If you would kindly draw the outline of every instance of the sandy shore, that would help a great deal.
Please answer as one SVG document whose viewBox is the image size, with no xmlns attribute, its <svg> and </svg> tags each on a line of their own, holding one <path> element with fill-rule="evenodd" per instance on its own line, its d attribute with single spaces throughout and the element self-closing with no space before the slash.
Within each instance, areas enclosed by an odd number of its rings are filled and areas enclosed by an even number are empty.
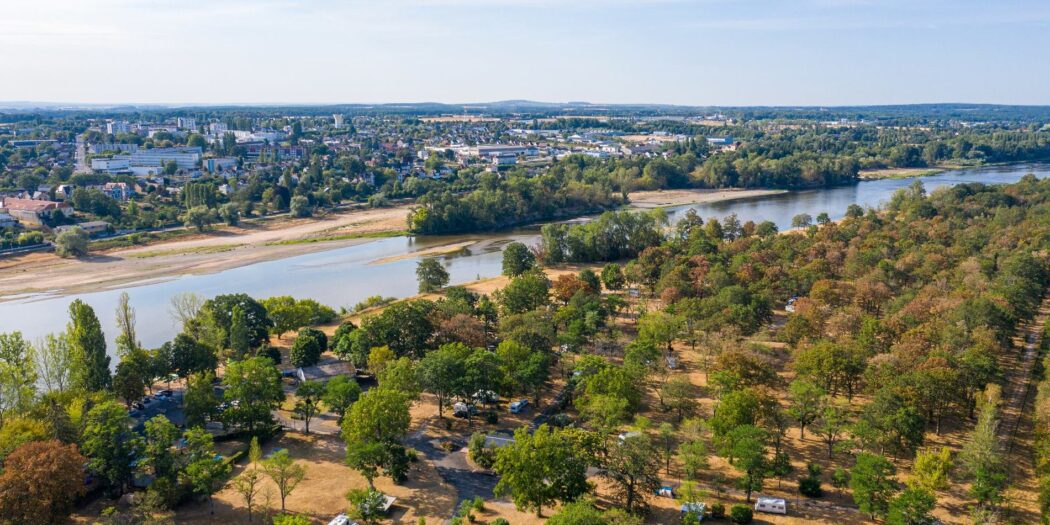
<svg viewBox="0 0 1050 525">
<path fill-rule="evenodd" d="M 22 294 L 48 292 L 67 294 L 88 292 L 190 274 L 212 273 L 246 265 L 369 242 L 375 237 L 404 230 L 410 205 L 391 208 L 349 211 L 316 218 L 245 223 L 239 227 L 222 227 L 203 234 L 180 237 L 176 240 L 94 254 L 83 259 L 62 259 L 49 253 L 34 253 L 8 259 L 0 259 L 0 301 Z M 675 190 L 636 192 L 629 195 L 633 207 L 642 209 L 776 195 L 784 190 L 728 190 Z M 428 249 L 426 254 L 437 255 L 455 251 L 475 241 L 446 244 Z M 396 257 L 374 262 L 379 263 L 392 262 Z"/>
<path fill-rule="evenodd" d="M 641 191 L 628 194 L 632 207 L 647 209 L 660 207 L 707 203 L 766 196 L 786 193 L 786 190 L 751 189 L 727 189 L 717 190 L 682 189 L 676 190 Z"/>
<path fill-rule="evenodd" d="M 409 207 L 402 207 L 346 212 L 319 218 L 287 220 L 264 223 L 247 223 L 242 227 L 228 227 L 174 241 L 95 254 L 81 259 L 62 259 L 53 254 L 35 253 L 0 261 L 0 301 L 6 296 L 52 291 L 64 293 L 79 293 L 99 290 L 141 281 L 161 279 L 180 275 L 216 272 L 245 265 L 368 242 L 384 233 L 404 230 Z M 339 238 L 315 243 L 304 241 L 329 238 Z"/>
</svg>

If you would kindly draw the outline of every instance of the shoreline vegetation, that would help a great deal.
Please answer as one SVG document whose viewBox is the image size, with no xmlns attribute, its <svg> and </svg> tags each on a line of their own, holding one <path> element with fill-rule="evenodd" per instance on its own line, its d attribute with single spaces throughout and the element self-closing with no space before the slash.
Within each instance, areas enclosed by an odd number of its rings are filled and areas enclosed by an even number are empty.
<svg viewBox="0 0 1050 525">
<path fill-rule="evenodd" d="M 49 292 L 64 295 L 97 291 L 183 275 L 215 273 L 247 265 L 360 244 L 377 239 L 407 235 L 403 226 L 412 206 L 407 204 L 394 207 L 352 211 L 315 218 L 275 220 L 232 227 L 221 227 L 205 233 L 187 232 L 183 235 L 167 235 L 160 242 L 105 250 L 81 259 L 63 259 L 49 253 L 35 253 L 0 261 L 0 302 L 25 294 Z M 728 189 L 718 190 L 676 190 L 631 192 L 629 206 L 638 209 L 718 202 L 780 194 L 787 190 Z M 373 262 L 379 264 L 426 255 L 447 254 L 448 244 Z M 92 269 L 88 276 L 84 270 L 89 264 Z M 460 242 L 453 251 L 465 248 Z"/>
<path fill-rule="evenodd" d="M 210 274 L 249 265 L 361 244 L 374 240 L 413 234 L 405 230 L 406 221 L 417 204 L 403 203 L 392 207 L 369 209 L 357 209 L 315 217 L 296 219 L 285 217 L 244 222 L 238 226 L 221 226 L 203 233 L 190 230 L 171 230 L 149 234 L 154 240 L 145 244 L 121 245 L 98 251 L 79 259 L 63 259 L 52 253 L 29 253 L 0 260 L 0 302 L 40 293 L 64 295 L 102 291 L 121 286 L 131 286 L 184 275 Z M 727 188 L 723 189 L 672 189 L 639 191 L 628 194 L 627 209 L 644 210 L 657 208 L 761 198 L 787 193 L 791 190 Z M 942 165 L 936 169 L 906 168 L 861 171 L 857 180 L 920 177 L 971 166 Z M 381 264 L 427 255 L 444 255 L 467 248 L 472 242 L 449 249 L 447 244 L 420 251 L 377 260 L 370 264 Z M 92 244 L 112 244 L 111 240 L 102 240 Z"/>
</svg>

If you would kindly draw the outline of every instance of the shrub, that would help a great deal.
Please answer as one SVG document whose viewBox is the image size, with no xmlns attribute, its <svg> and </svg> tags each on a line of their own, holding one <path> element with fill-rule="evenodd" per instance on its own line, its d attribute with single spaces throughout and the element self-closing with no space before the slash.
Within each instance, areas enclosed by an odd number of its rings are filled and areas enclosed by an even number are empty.
<svg viewBox="0 0 1050 525">
<path fill-rule="evenodd" d="M 725 517 L 725 505 L 722 503 L 714 503 L 711 508 L 711 514 L 713 518 L 718 519 Z"/>
<path fill-rule="evenodd" d="M 79 257 L 87 254 L 89 237 L 87 233 L 80 227 L 74 227 L 60 233 L 55 240 L 55 246 L 56 252 L 59 256 L 64 258 L 73 257 Z"/>
<path fill-rule="evenodd" d="M 496 458 L 496 454 L 492 449 L 485 446 L 486 436 L 479 432 L 472 435 L 468 443 L 468 452 L 471 460 L 484 469 L 490 469 L 494 464 Z"/>
<path fill-rule="evenodd" d="M 730 519 L 733 523 L 744 524 L 752 522 L 753 518 L 753 510 L 749 506 L 737 504 L 732 507 L 730 513 Z"/>
<path fill-rule="evenodd" d="M 485 413 L 485 419 L 486 423 L 491 424 L 498 424 L 499 418 L 498 414 L 494 411 L 490 411 Z"/>
<path fill-rule="evenodd" d="M 807 466 L 808 475 L 799 479 L 799 492 L 806 497 L 817 498 L 823 496 L 823 491 L 821 487 L 821 474 L 822 470 L 820 466 L 810 462 Z"/>
<path fill-rule="evenodd" d="M 491 525 L 510 525 L 509 521 L 504 518 L 497 518 L 491 522 Z"/>
<path fill-rule="evenodd" d="M 472 507 L 474 511 L 481 512 L 485 511 L 484 499 L 479 496 L 475 496 L 475 497 L 472 501 Z"/>
</svg>

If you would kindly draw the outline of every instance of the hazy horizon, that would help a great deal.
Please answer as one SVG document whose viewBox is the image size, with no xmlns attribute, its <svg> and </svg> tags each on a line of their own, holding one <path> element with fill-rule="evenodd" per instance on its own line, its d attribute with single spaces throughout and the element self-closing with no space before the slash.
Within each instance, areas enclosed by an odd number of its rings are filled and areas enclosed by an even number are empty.
<svg viewBox="0 0 1050 525">
<path fill-rule="evenodd" d="M 319 0 L 97 0 L 9 0 L 0 26 L 6 82 L 0 84 L 0 100 L 63 104 L 144 105 L 312 105 L 422 103 L 468 104 L 507 100 L 589 101 L 595 104 L 666 104 L 701 107 L 780 106 L 852 106 L 943 103 L 1049 105 L 1050 95 L 1043 87 L 1050 79 L 1050 5 L 1032 0 L 1010 0 L 993 4 L 974 0 L 799 0 L 795 2 L 686 0 L 389 0 L 382 2 Z"/>
</svg>

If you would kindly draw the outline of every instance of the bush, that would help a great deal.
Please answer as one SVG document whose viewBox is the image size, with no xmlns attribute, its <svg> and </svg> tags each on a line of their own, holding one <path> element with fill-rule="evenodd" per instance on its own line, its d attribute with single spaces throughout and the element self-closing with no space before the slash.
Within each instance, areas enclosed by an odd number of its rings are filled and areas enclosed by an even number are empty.
<svg viewBox="0 0 1050 525">
<path fill-rule="evenodd" d="M 802 495 L 812 498 L 818 498 L 824 495 L 821 486 L 821 474 L 822 470 L 820 466 L 814 463 L 809 463 L 807 466 L 808 475 L 799 479 L 799 490 Z"/>
<path fill-rule="evenodd" d="M 496 454 L 492 449 L 485 446 L 486 436 L 481 432 L 472 434 L 468 444 L 468 452 L 471 460 L 482 468 L 489 469 L 493 466 L 496 458 Z"/>
<path fill-rule="evenodd" d="M 55 246 L 56 252 L 59 256 L 64 258 L 73 257 L 79 257 L 87 254 L 89 237 L 87 233 L 80 227 L 74 227 L 60 233 L 55 240 Z"/>
<path fill-rule="evenodd" d="M 269 344 L 264 344 L 258 351 L 258 355 L 269 358 L 273 362 L 275 366 L 281 364 L 282 360 L 281 352 L 278 348 L 270 346 Z"/>
<path fill-rule="evenodd" d="M 804 496 L 811 498 L 818 498 L 824 495 L 821 486 L 821 482 L 819 478 L 810 477 L 806 477 L 800 478 L 799 483 L 799 492 Z"/>
<path fill-rule="evenodd" d="M 485 413 L 485 419 L 486 423 L 491 424 L 498 424 L 499 418 L 498 414 L 494 411 L 490 411 Z"/>
<path fill-rule="evenodd" d="M 509 521 L 504 518 L 497 518 L 491 522 L 491 525 L 510 525 Z"/>
<path fill-rule="evenodd" d="M 730 519 L 733 523 L 742 524 L 753 522 L 753 510 L 749 506 L 737 504 L 732 507 L 730 513 Z"/>
<path fill-rule="evenodd" d="M 725 517 L 725 505 L 722 503 L 714 503 L 711 508 L 711 513 L 712 517 L 716 519 L 720 519 Z"/>
<path fill-rule="evenodd" d="M 478 512 L 482 512 L 485 510 L 484 499 L 479 496 L 475 496 L 475 497 L 472 501 L 472 509 Z"/>
</svg>

